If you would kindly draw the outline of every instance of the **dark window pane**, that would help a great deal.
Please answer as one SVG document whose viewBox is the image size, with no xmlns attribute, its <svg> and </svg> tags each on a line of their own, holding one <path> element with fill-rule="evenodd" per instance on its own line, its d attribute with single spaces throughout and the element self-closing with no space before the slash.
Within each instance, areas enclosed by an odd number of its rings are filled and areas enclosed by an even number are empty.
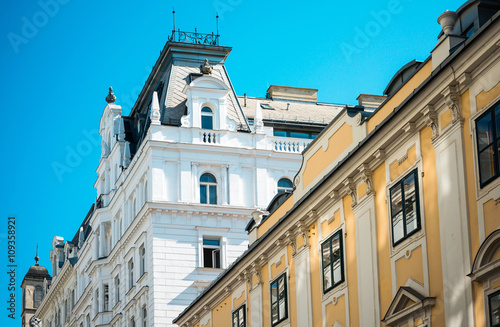
<svg viewBox="0 0 500 327">
<path fill-rule="evenodd" d="M 214 238 L 204 238 L 203 241 L 203 245 L 220 246 L 220 239 Z"/>
<path fill-rule="evenodd" d="M 293 184 L 290 180 L 286 178 L 283 178 L 278 181 L 278 187 L 293 188 Z"/>
<path fill-rule="evenodd" d="M 416 174 L 412 173 L 407 177 L 405 178 L 403 188 L 404 186 L 405 196 L 405 205 L 407 204 L 415 201 L 415 175 Z"/>
<path fill-rule="evenodd" d="M 306 139 L 310 138 L 309 133 L 297 132 L 295 132 L 291 131 L 290 133 L 290 137 L 297 138 L 306 138 Z"/>
<path fill-rule="evenodd" d="M 500 138 L 500 104 L 498 104 L 495 109 L 496 125 L 496 137 L 499 138 Z"/>
<path fill-rule="evenodd" d="M 492 136 L 493 131 L 492 116 L 491 114 L 487 114 L 479 120 L 477 122 L 477 134 L 478 140 L 479 150 L 481 150 L 488 146 L 488 145 L 492 143 L 493 139 L 493 134 Z"/>
<path fill-rule="evenodd" d="M 396 242 L 400 240 L 404 237 L 403 212 L 401 212 L 392 218 L 393 232 L 393 242 Z"/>
<path fill-rule="evenodd" d="M 390 192 L 391 202 L 391 215 L 393 216 L 401 210 L 402 210 L 402 199 L 401 188 L 400 184 L 399 184 L 392 188 Z"/>
<path fill-rule="evenodd" d="M 323 270 L 323 280 L 324 290 L 326 290 L 330 288 L 333 285 L 332 282 L 331 265 L 327 265 Z"/>
<path fill-rule="evenodd" d="M 285 315 L 286 311 L 286 303 L 285 298 L 279 300 L 279 319 L 282 320 L 287 317 Z"/>
<path fill-rule="evenodd" d="M 280 299 L 284 297 L 285 296 L 284 291 L 285 293 L 284 279 L 282 276 L 278 281 L 278 296 Z"/>
<path fill-rule="evenodd" d="M 207 107 L 203 107 L 205 108 L 202 108 L 201 112 L 204 113 L 213 113 L 211 109 Z"/>
<path fill-rule="evenodd" d="M 210 185 L 209 188 L 209 195 L 210 199 L 209 203 L 212 204 L 217 204 L 217 187 L 214 185 Z"/>
<path fill-rule="evenodd" d="M 219 249 L 213 251 L 214 261 L 214 268 L 221 268 L 220 251 Z"/>
<path fill-rule="evenodd" d="M 417 229 L 418 227 L 417 221 L 416 202 L 413 202 L 413 203 L 405 208 L 406 228 L 406 233 L 408 234 Z"/>
<path fill-rule="evenodd" d="M 330 262 L 330 242 L 325 242 L 322 246 L 322 257 L 323 267 L 329 264 Z"/>
<path fill-rule="evenodd" d="M 278 322 L 278 305 L 279 304 L 276 303 L 272 304 L 271 309 L 272 323 L 275 324 Z"/>
<path fill-rule="evenodd" d="M 500 292 L 498 292 L 489 296 L 489 306 L 490 312 L 491 326 L 500 326 Z"/>
<path fill-rule="evenodd" d="M 216 183 L 216 179 L 215 178 L 212 174 L 206 173 L 200 177 L 200 182 L 215 183 Z"/>
<path fill-rule="evenodd" d="M 287 132 L 286 131 L 278 130 L 274 130 L 274 133 L 273 131 L 274 136 L 285 137 L 287 136 Z"/>
<path fill-rule="evenodd" d="M 200 184 L 200 203 L 205 204 L 207 203 L 207 186 L 202 184 L 201 186 Z"/>
<path fill-rule="evenodd" d="M 213 117 L 211 116 L 207 116 L 203 115 L 201 118 L 201 122 L 202 124 L 201 128 L 204 129 L 213 129 Z"/>
<path fill-rule="evenodd" d="M 244 326 L 245 321 L 244 320 L 244 311 L 245 307 L 244 306 L 240 308 L 239 311 L 238 316 L 239 314 L 239 326 Z"/>
<path fill-rule="evenodd" d="M 479 153 L 479 166 L 480 170 L 481 182 L 483 183 L 489 179 L 493 176 L 494 176 L 494 157 L 493 146 L 490 146 L 490 147 Z"/>
<path fill-rule="evenodd" d="M 212 257 L 212 253 L 213 249 L 209 249 L 205 248 L 203 250 L 203 262 L 204 262 L 203 266 L 205 267 L 212 268 L 213 266 Z"/>
<path fill-rule="evenodd" d="M 277 288 L 277 282 L 274 282 L 271 286 L 271 303 L 273 303 L 277 302 L 277 295 L 278 297 Z"/>
<path fill-rule="evenodd" d="M 234 314 L 233 312 L 233 327 L 238 327 L 238 319 L 236 311 Z"/>
</svg>

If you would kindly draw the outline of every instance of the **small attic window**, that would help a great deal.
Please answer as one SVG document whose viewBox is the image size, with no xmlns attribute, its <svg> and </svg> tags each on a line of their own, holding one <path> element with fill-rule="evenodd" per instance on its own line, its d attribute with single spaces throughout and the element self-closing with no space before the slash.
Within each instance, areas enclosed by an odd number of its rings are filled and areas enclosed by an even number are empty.
<svg viewBox="0 0 500 327">
<path fill-rule="evenodd" d="M 260 105 L 262 109 L 273 110 L 275 109 L 269 104 L 261 103 Z"/>
</svg>

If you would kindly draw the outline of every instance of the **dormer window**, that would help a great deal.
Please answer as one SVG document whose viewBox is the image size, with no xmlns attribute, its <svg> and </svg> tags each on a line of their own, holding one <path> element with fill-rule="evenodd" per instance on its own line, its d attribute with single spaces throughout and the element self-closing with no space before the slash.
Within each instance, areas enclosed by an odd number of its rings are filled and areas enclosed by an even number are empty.
<svg viewBox="0 0 500 327">
<path fill-rule="evenodd" d="M 210 108 L 206 107 L 203 107 L 201 111 L 201 128 L 204 129 L 213 129 L 213 120 L 214 116 L 213 112 Z"/>
</svg>

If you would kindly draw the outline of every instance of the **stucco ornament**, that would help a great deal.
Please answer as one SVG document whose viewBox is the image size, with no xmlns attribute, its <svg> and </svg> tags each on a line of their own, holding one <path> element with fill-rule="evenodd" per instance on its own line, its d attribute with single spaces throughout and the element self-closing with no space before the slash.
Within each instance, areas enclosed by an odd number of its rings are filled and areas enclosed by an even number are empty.
<svg viewBox="0 0 500 327">
<path fill-rule="evenodd" d="M 209 65 L 208 59 L 205 59 L 205 61 L 203 65 L 200 65 L 200 69 L 201 73 L 206 74 L 211 74 L 213 70 L 213 67 Z"/>
<path fill-rule="evenodd" d="M 110 85 L 109 90 L 109 92 L 105 99 L 106 101 L 106 102 L 110 103 L 114 103 L 116 101 L 116 97 L 112 91 L 113 91 L 113 89 Z"/>
<path fill-rule="evenodd" d="M 33 316 L 30 320 L 30 327 L 42 327 L 42 323 L 41 319 L 35 316 Z"/>
</svg>

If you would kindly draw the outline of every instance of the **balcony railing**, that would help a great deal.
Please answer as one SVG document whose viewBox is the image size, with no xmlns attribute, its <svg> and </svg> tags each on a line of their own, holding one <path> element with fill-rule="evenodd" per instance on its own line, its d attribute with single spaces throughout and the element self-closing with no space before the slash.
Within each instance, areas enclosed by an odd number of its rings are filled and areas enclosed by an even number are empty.
<svg viewBox="0 0 500 327">
<path fill-rule="evenodd" d="M 273 150 L 276 151 L 280 152 L 301 153 L 312 141 L 312 139 L 299 139 L 301 140 L 293 139 L 287 139 L 283 137 L 279 137 L 281 138 L 274 138 L 272 142 Z"/>
<path fill-rule="evenodd" d="M 198 33 L 196 29 L 194 33 L 192 32 L 185 32 L 178 29 L 177 31 L 173 30 L 172 34 L 169 38 L 169 41 L 178 42 L 198 44 L 215 45 L 219 45 L 219 38 L 220 36 L 213 33 L 209 34 L 202 33 Z"/>
<path fill-rule="evenodd" d="M 220 133 L 212 132 L 200 132 L 200 139 L 202 143 L 215 144 L 220 144 Z"/>
</svg>

